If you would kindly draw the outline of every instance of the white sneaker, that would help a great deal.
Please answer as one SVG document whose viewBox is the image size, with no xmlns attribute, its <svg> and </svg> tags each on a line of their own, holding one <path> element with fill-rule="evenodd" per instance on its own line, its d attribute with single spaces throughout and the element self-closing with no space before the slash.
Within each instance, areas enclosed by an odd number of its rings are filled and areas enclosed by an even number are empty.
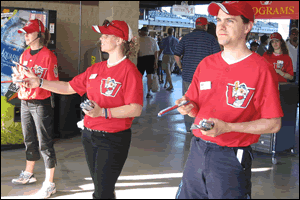
<svg viewBox="0 0 300 200">
<path fill-rule="evenodd" d="M 12 183 L 17 184 L 26 184 L 33 183 L 37 181 L 35 177 L 34 178 L 34 174 L 31 174 L 25 171 L 24 172 L 23 170 L 17 179 L 12 179 Z"/>
<path fill-rule="evenodd" d="M 43 186 L 42 187 L 34 196 L 40 199 L 45 199 L 50 197 L 51 195 L 56 193 L 56 188 L 55 183 L 49 183 L 43 182 Z"/>
</svg>

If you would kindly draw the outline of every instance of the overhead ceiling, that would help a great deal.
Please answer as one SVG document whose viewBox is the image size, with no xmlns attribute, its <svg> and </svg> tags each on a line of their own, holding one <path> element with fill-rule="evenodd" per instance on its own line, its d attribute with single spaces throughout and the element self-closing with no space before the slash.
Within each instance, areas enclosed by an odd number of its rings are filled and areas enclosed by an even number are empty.
<svg viewBox="0 0 300 200">
<path fill-rule="evenodd" d="M 177 5 L 181 5 L 181 2 L 183 1 L 140 1 L 140 8 L 147 9 L 154 9 L 158 7 L 167 7 L 172 6 L 176 4 Z M 212 2 L 223 2 L 221 1 L 187 1 L 188 3 L 188 5 L 201 5 L 210 4 Z"/>
</svg>

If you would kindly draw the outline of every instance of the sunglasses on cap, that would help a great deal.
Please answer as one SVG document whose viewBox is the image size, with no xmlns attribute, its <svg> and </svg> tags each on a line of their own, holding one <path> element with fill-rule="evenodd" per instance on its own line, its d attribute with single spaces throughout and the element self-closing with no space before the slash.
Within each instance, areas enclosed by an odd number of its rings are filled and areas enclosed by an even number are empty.
<svg viewBox="0 0 300 200">
<path fill-rule="evenodd" d="M 123 32 L 124 31 L 120 29 L 112 24 L 110 21 L 106 20 L 104 21 L 102 26 L 108 27 L 111 26 Z"/>
</svg>

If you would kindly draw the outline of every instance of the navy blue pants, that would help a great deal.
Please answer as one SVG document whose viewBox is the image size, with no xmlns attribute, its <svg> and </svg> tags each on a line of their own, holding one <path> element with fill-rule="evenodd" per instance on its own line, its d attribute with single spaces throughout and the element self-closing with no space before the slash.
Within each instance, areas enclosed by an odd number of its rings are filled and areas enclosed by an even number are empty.
<svg viewBox="0 0 300 200">
<path fill-rule="evenodd" d="M 31 161 L 36 161 L 40 159 L 40 154 L 42 155 L 46 168 L 54 168 L 57 164 L 53 141 L 54 127 L 54 110 L 51 106 L 50 98 L 43 100 L 21 100 L 21 123 L 24 140 L 26 156 L 26 160 Z"/>
<path fill-rule="evenodd" d="M 176 195 L 176 199 L 247 199 L 251 198 L 251 166 L 253 157 L 251 147 L 232 148 L 228 147 L 222 147 L 216 144 L 206 142 L 199 138 L 193 137 L 191 141 L 191 146 L 189 155 L 184 169 L 183 176 Z M 239 155 L 237 158 L 237 151 Z"/>
<path fill-rule="evenodd" d="M 90 173 L 94 184 L 95 190 L 93 194 L 93 199 L 110 199 L 115 198 L 114 193 L 115 188 L 115 184 L 121 172 L 128 155 L 128 153 L 131 141 L 131 129 L 130 129 L 116 133 L 107 133 L 92 131 L 90 131 L 85 128 L 82 132 L 82 141 L 84 148 L 86 158 Z"/>
</svg>

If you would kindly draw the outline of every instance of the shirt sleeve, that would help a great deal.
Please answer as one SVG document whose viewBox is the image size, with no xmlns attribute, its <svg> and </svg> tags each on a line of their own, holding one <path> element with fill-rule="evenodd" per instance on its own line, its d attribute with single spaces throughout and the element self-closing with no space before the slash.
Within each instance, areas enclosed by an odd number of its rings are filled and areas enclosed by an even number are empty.
<svg viewBox="0 0 300 200">
<path fill-rule="evenodd" d="M 165 44 L 164 44 L 166 40 L 166 38 L 162 39 L 162 40 L 159 46 L 160 49 L 164 50 L 164 48 Z"/>
<path fill-rule="evenodd" d="M 58 73 L 57 60 L 56 56 L 51 52 L 49 57 L 48 64 L 48 68 L 47 75 L 45 79 L 48 80 L 54 81 L 58 81 L 59 79 Z"/>
<path fill-rule="evenodd" d="M 141 74 L 135 66 L 134 67 L 130 67 L 130 68 L 127 73 L 125 80 L 124 87 L 124 97 L 125 105 L 128 105 L 134 103 L 138 104 L 142 106 L 143 106 L 143 87 L 142 76 Z"/>
<path fill-rule="evenodd" d="M 81 96 L 83 96 L 87 91 L 86 86 L 88 78 L 89 71 L 91 70 L 89 70 L 90 66 L 86 71 L 74 77 L 69 83 L 70 85 L 76 92 L 77 93 Z"/>
<path fill-rule="evenodd" d="M 284 71 L 285 72 L 291 75 L 292 76 L 294 76 L 293 68 L 293 64 L 290 56 L 287 55 L 286 63 L 287 61 L 286 66 L 286 67 Z"/>
<path fill-rule="evenodd" d="M 267 119 L 274 118 L 283 117 L 283 113 L 280 100 L 280 96 L 279 91 L 277 77 L 276 73 L 271 64 L 266 63 L 267 67 L 261 67 L 260 78 L 259 82 L 256 88 L 256 93 L 253 100 L 254 100 L 254 105 L 257 111 L 261 113 L 261 118 L 265 118 Z"/>
</svg>

